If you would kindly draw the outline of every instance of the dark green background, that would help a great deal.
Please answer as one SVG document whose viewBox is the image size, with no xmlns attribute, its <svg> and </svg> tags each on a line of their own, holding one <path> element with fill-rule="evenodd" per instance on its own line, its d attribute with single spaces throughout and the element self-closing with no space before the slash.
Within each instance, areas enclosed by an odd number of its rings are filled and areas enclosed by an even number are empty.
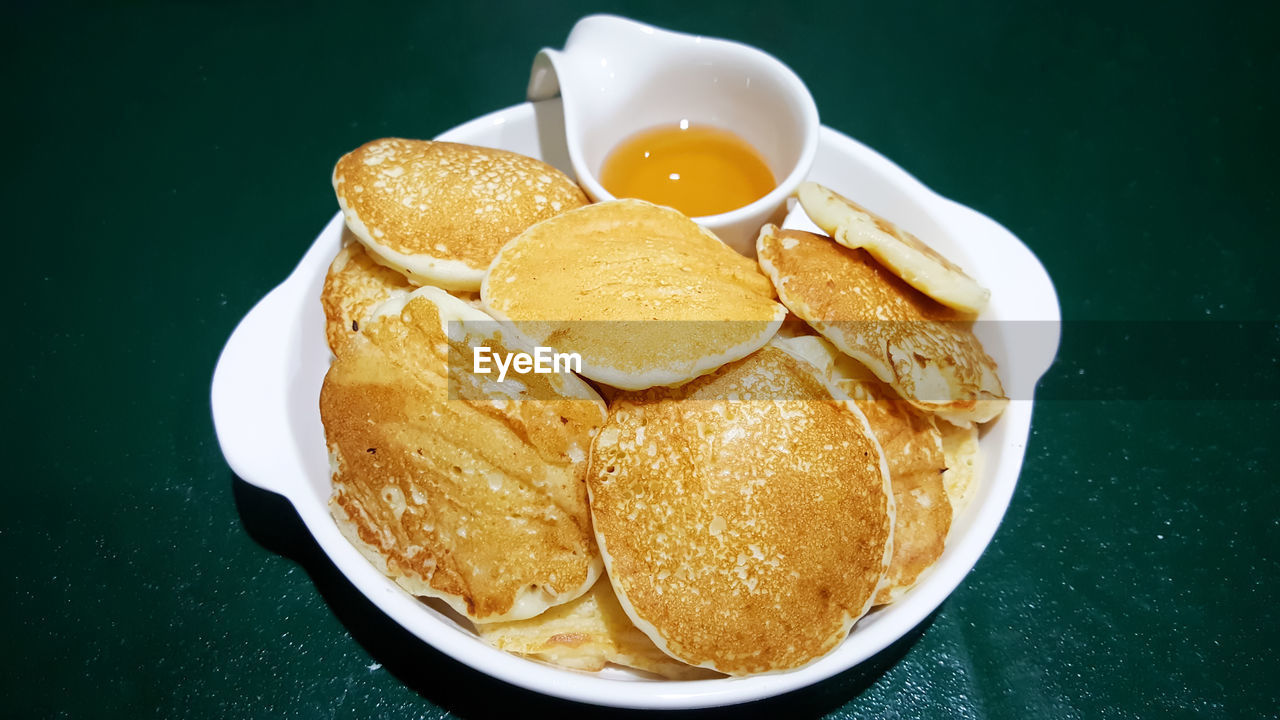
<svg viewBox="0 0 1280 720">
<path fill-rule="evenodd" d="M 815 0 L 790 7 L 733 3 L 414 3 L 363 10 L 358 3 L 280 5 L 105 3 L 84 7 L 5 5 L 3 138 L 12 162 L 0 181 L 6 212 L 5 466 L 0 531 L 4 568 L 3 714 L 10 716 L 403 717 L 590 710 L 512 689 L 451 662 L 395 628 L 336 575 L 284 502 L 234 479 L 212 434 L 207 392 L 216 356 L 240 317 L 288 272 L 335 210 L 328 173 L 339 154 L 379 135 L 430 136 L 474 116 L 521 100 L 535 50 L 561 44 L 577 16 L 604 9 L 685 31 L 735 38 L 777 54 L 808 81 L 825 122 L 875 147 L 940 192 L 1002 221 L 1038 254 L 1055 280 L 1067 322 L 1059 360 L 1044 381 L 1021 483 L 995 541 L 959 590 L 918 631 L 871 663 L 811 690 L 752 709 L 772 714 L 832 712 L 841 717 L 1273 717 L 1277 711 L 1280 496 L 1276 489 L 1278 264 L 1277 17 L 1251 6 L 1101 3 L 931 4 Z M 1155 348 L 1126 339 L 1125 322 L 1174 339 Z M 1202 383 L 1226 376 L 1264 381 L 1221 395 Z M 1249 321 L 1230 343 L 1213 330 L 1226 320 Z M 1153 390 L 1128 394 L 1129 380 Z"/>
</svg>

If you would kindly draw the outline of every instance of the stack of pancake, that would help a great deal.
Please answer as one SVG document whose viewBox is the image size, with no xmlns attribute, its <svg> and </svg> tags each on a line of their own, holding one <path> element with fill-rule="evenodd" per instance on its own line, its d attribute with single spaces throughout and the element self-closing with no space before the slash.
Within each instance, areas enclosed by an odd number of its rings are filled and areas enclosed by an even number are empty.
<svg viewBox="0 0 1280 720">
<path fill-rule="evenodd" d="M 925 243 L 826 188 L 806 184 L 799 196 L 806 210 L 830 237 L 763 227 L 756 260 L 742 257 L 679 212 L 634 199 L 591 204 L 571 179 L 541 161 L 498 150 L 441 142 L 389 139 L 370 142 L 339 160 L 332 181 L 350 233 L 330 268 L 321 297 L 333 359 L 319 399 L 333 473 L 332 515 L 345 536 L 380 570 L 414 595 L 441 599 L 470 621 L 479 637 L 495 647 L 575 670 L 597 671 L 611 663 L 674 679 L 780 672 L 802 667 L 831 652 L 871 607 L 900 599 L 942 554 L 953 515 L 973 495 L 979 424 L 996 417 L 1006 402 L 993 363 L 969 328 L 987 292 Z M 498 355 L 544 347 L 581 357 L 579 372 L 525 373 L 500 381 L 470 365 L 478 346 Z"/>
</svg>

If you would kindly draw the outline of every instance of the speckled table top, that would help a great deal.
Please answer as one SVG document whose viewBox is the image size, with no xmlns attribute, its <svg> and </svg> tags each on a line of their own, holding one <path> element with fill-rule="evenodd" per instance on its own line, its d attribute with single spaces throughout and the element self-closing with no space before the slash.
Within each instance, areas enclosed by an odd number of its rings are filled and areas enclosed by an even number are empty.
<svg viewBox="0 0 1280 720">
<path fill-rule="evenodd" d="M 589 714 L 594 709 L 542 698 L 483 677 L 411 638 L 359 596 L 319 551 L 286 502 L 235 478 L 213 439 L 207 392 L 217 354 L 239 318 L 289 271 L 334 210 L 328 172 L 337 155 L 375 136 L 426 136 L 521 99 L 535 50 L 560 45 L 576 17 L 598 10 L 754 44 L 787 61 L 810 85 L 825 123 L 870 144 L 940 192 L 1002 221 L 1037 253 L 1055 280 L 1065 319 L 1060 358 L 1043 381 L 1021 483 L 995 541 L 959 589 L 925 624 L 870 662 L 805 692 L 728 712 L 849 717 L 1275 717 L 1280 636 L 1280 505 L 1275 434 L 1280 307 L 1274 273 L 1279 222 L 1275 10 L 1165 5 L 1158 11 L 1111 3 L 855 4 L 818 1 L 801 6 L 687 3 L 677 9 L 644 2 L 490 5 L 349 4 L 6 6 L 6 138 L 18 164 L 3 176 L 13 270 L 4 286 L 10 340 L 5 345 L 8 492 L 0 506 L 0 545 L 6 558 L 4 696 L 9 717 L 471 717 L 537 710 Z"/>
</svg>

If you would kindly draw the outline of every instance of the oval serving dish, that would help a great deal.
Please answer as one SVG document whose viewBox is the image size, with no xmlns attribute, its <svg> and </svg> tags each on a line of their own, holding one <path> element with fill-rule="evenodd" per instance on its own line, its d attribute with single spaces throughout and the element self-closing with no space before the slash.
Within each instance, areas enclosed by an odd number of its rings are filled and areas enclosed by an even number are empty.
<svg viewBox="0 0 1280 720">
<path fill-rule="evenodd" d="M 976 330 L 988 351 L 999 364 L 1011 403 L 1003 415 L 983 430 L 979 485 L 971 504 L 954 519 L 947 547 L 939 561 L 902 600 L 867 614 L 833 653 L 797 671 L 761 676 L 690 681 L 656 680 L 618 668 L 592 675 L 552 667 L 490 648 L 463 626 L 414 597 L 378 572 L 340 533 L 329 513 L 330 473 L 318 405 L 321 384 L 330 361 L 319 297 L 326 270 L 342 241 L 343 217 L 338 212 L 319 234 L 294 271 L 247 314 L 226 344 L 214 373 L 211 396 L 216 435 L 231 469 L 246 482 L 286 497 L 337 568 L 383 612 L 414 635 L 462 663 L 491 676 L 540 693 L 588 703 L 629 708 L 675 709 L 726 705 L 770 697 L 813 684 L 867 660 L 919 624 L 957 587 L 990 542 L 1007 508 L 1021 468 L 1030 427 L 1035 383 L 1052 362 L 1059 340 L 1059 308 L 1051 280 L 1032 252 L 1004 227 L 977 212 L 939 196 L 875 151 L 832 129 L 822 127 L 816 161 L 808 177 L 854 199 L 926 239 L 991 291 L 991 301 Z M 442 134 L 438 139 L 502 148 L 539 158 L 571 173 L 564 146 L 563 117 L 558 98 L 537 103 L 523 103 L 480 117 Z M 788 224 L 803 228 L 807 219 L 797 209 Z"/>
</svg>

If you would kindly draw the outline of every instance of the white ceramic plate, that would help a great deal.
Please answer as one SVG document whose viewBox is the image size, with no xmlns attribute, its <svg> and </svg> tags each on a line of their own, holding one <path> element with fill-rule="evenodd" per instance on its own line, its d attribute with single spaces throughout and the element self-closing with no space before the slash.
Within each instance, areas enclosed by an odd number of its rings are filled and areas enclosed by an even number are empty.
<svg viewBox="0 0 1280 720">
<path fill-rule="evenodd" d="M 978 333 L 999 365 L 1013 403 L 983 434 L 981 483 L 972 504 L 955 519 L 946 552 L 921 582 L 901 601 L 863 617 L 836 652 L 798 671 L 764 676 L 680 682 L 646 679 L 619 668 L 592 675 L 558 669 L 489 648 L 465 628 L 413 597 L 375 570 L 340 534 L 327 509 L 331 481 L 317 399 L 330 359 L 319 298 L 326 268 L 340 246 L 343 227 L 341 212 L 333 217 L 287 279 L 261 300 L 238 325 L 223 351 L 213 377 L 212 408 L 220 446 L 232 470 L 245 481 L 288 498 L 323 550 L 355 587 L 404 628 L 442 652 L 486 674 L 541 693 L 595 704 L 636 708 L 688 708 L 732 704 L 781 694 L 826 679 L 871 657 L 920 623 L 952 592 L 988 545 L 1009 503 L 1021 467 L 1030 426 L 1034 383 L 1048 368 L 1057 350 L 1059 309 L 1050 278 L 1032 253 L 1011 233 L 987 217 L 937 195 L 878 153 L 825 126 L 811 179 L 851 197 L 918 234 L 961 265 L 993 292 L 990 306 Z M 513 106 L 466 123 L 439 136 L 443 139 L 501 148 L 541 158 L 568 171 L 559 100 Z"/>
</svg>

